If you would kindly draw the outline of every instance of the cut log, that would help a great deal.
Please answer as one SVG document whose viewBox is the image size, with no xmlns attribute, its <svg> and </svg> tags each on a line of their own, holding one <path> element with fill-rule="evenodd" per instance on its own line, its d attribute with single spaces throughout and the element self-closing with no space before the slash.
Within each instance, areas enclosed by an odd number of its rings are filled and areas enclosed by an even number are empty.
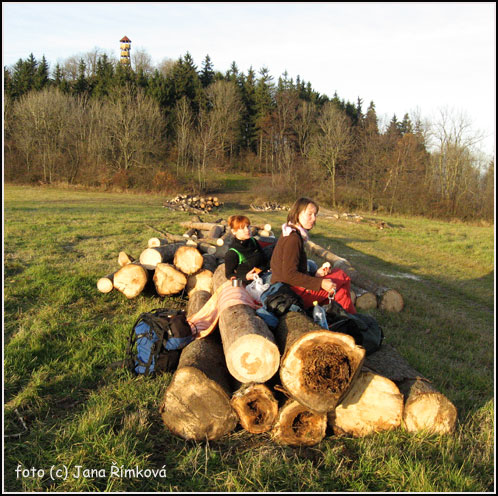
<svg viewBox="0 0 498 496">
<path fill-rule="evenodd" d="M 392 346 L 385 344 L 376 352 L 370 355 L 365 362 L 367 368 L 395 382 L 404 397 L 403 425 L 407 431 L 414 432 L 425 430 L 434 433 L 443 434 L 453 432 L 457 419 L 457 410 L 451 401 L 436 389 L 432 383 L 410 365 Z"/>
<path fill-rule="evenodd" d="M 213 274 L 213 291 L 215 291 L 223 284 L 229 279 L 226 278 L 225 271 L 225 264 L 223 263 L 217 267 Z"/>
<path fill-rule="evenodd" d="M 264 321 L 256 315 L 255 310 L 245 304 L 238 304 L 227 308 L 220 313 L 219 326 L 227 367 L 231 375 L 242 383 L 255 382 L 263 383 L 268 380 L 278 371 L 280 355 L 274 336 Z M 245 291 L 242 287 L 237 289 Z"/>
<path fill-rule="evenodd" d="M 118 263 L 120 267 L 121 267 L 129 263 L 131 263 L 135 261 L 134 257 L 133 257 L 125 252 L 123 251 L 121 251 L 118 256 Z"/>
<path fill-rule="evenodd" d="M 172 433 L 185 439 L 199 441 L 218 439 L 235 429 L 238 419 L 236 414 L 230 404 L 231 394 L 229 375 L 226 367 L 222 349 L 220 344 L 216 342 L 213 336 L 209 334 L 206 338 L 194 340 L 182 350 L 179 364 L 165 393 L 159 411 L 166 426 Z"/>
<path fill-rule="evenodd" d="M 231 403 L 232 407 L 238 415 L 241 426 L 249 432 L 257 434 L 269 431 L 275 422 L 278 414 L 278 403 L 270 389 L 264 384 L 251 383 L 242 385 L 232 396 Z"/>
<path fill-rule="evenodd" d="M 180 225 L 185 228 L 190 229 L 194 229 L 198 230 L 209 231 L 215 227 L 215 226 L 219 226 L 222 230 L 223 233 L 224 228 L 225 227 L 218 224 L 207 222 L 198 222 L 188 221 L 186 222 L 181 222 Z"/>
<path fill-rule="evenodd" d="M 352 285 L 351 288 L 354 292 L 356 296 L 356 299 L 354 304 L 356 309 L 361 311 L 362 310 L 368 310 L 372 309 L 377 308 L 377 300 L 376 295 L 362 288 Z"/>
<path fill-rule="evenodd" d="M 365 349 L 355 344 L 354 338 L 348 335 L 323 329 L 305 314 L 296 312 L 289 312 L 281 318 L 275 334 L 282 356 L 280 370 L 280 378 L 284 387 L 292 397 L 311 410 L 321 413 L 327 412 L 335 408 L 350 387 L 359 372 L 365 357 Z"/>
<path fill-rule="evenodd" d="M 188 229 L 183 235 L 183 237 L 192 239 L 197 240 L 198 236 L 197 231 L 198 230 L 190 228 L 192 229 Z"/>
<path fill-rule="evenodd" d="M 329 250 L 327 250 L 313 242 L 309 240 L 305 244 L 307 249 L 313 254 L 318 256 L 325 260 L 330 262 L 334 268 L 342 269 L 350 278 L 353 284 L 373 293 L 376 295 L 378 307 L 384 310 L 399 312 L 403 309 L 404 303 L 403 299 L 400 293 L 394 289 L 382 287 L 371 281 L 361 274 L 351 265 L 349 261 L 336 255 Z"/>
<path fill-rule="evenodd" d="M 205 242 L 211 240 L 205 240 L 207 241 L 202 240 L 197 242 L 197 247 L 200 252 L 210 254 L 215 254 L 217 250 L 216 246 L 216 242 L 212 243 L 210 242 Z"/>
<path fill-rule="evenodd" d="M 181 243 L 174 243 L 145 249 L 141 254 L 139 259 L 141 264 L 148 268 L 149 270 L 153 270 L 160 263 L 172 263 L 176 252 L 180 247 L 185 246 L 185 242 Z"/>
<path fill-rule="evenodd" d="M 401 424 L 403 413 L 403 396 L 394 382 L 376 373 L 363 369 L 339 405 L 332 411 L 328 413 L 328 424 L 333 428 L 335 435 L 351 435 L 355 437 L 362 437 L 372 433 L 390 430 L 398 428 Z"/>
<path fill-rule="evenodd" d="M 178 268 L 182 272 L 187 275 L 193 274 L 199 271 L 203 264 L 204 260 L 202 255 L 197 248 L 189 246 L 180 246 L 176 251 L 174 255 L 173 262 L 176 268 Z"/>
<path fill-rule="evenodd" d="M 124 266 L 116 272 L 114 274 L 113 284 L 116 289 L 125 295 L 129 299 L 136 297 L 141 293 L 150 278 L 150 273 L 144 265 L 134 262 L 124 265 Z"/>
<path fill-rule="evenodd" d="M 218 264 L 217 263 L 216 257 L 212 254 L 203 254 L 203 262 L 202 269 L 206 269 L 209 270 L 214 273 L 216 269 Z"/>
<path fill-rule="evenodd" d="M 114 287 L 113 284 L 114 276 L 115 272 L 99 279 L 97 282 L 97 287 L 100 292 L 105 294 L 111 292 Z"/>
<path fill-rule="evenodd" d="M 221 236 L 224 232 L 224 227 L 220 225 L 214 225 L 207 233 L 207 238 L 216 239 L 221 237 Z"/>
<path fill-rule="evenodd" d="M 279 410 L 277 420 L 271 434 L 273 438 L 278 444 L 293 446 L 312 446 L 318 444 L 325 436 L 327 424 L 327 413 L 321 413 L 313 412 L 295 400 L 289 399 L 285 403 Z"/>
<path fill-rule="evenodd" d="M 171 264 L 164 263 L 160 263 L 156 266 L 153 278 L 157 294 L 161 296 L 165 296 L 177 294 L 183 290 L 187 283 L 187 277 L 180 271 Z"/>
<path fill-rule="evenodd" d="M 187 319 L 199 311 L 206 303 L 211 297 L 211 294 L 206 291 L 195 291 L 189 298 L 187 305 Z"/>
<path fill-rule="evenodd" d="M 187 282 L 185 288 L 189 297 L 195 292 L 200 291 L 206 291 L 212 294 L 213 280 L 213 272 L 206 269 L 202 269 L 194 274 L 189 275 L 187 278 Z"/>
</svg>

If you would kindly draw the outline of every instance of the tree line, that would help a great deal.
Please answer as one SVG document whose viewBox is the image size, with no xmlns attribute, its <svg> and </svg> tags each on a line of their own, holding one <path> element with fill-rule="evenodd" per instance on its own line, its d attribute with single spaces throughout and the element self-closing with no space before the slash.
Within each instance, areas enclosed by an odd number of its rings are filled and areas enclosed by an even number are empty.
<svg viewBox="0 0 498 496">
<path fill-rule="evenodd" d="M 442 109 L 439 118 L 432 122 L 406 114 L 400 120 L 394 115 L 388 124 L 379 122 L 374 101 L 364 110 L 361 97 L 354 104 L 341 98 L 335 93 L 331 98 L 314 90 L 310 82 L 283 74 L 275 82 L 268 68 L 241 72 L 234 61 L 225 73 L 215 70 L 208 54 L 199 69 L 188 52 L 176 61 L 166 59 L 155 67 L 146 51 L 135 51 L 132 65 L 124 65 L 97 49 L 79 58 L 71 57 L 51 71 L 44 56 L 40 62 L 31 55 L 4 69 L 4 171 L 6 181 L 81 184 L 87 186 L 137 188 L 170 192 L 182 187 L 205 191 L 216 187 L 220 171 L 244 171 L 268 176 L 268 194 L 284 199 L 306 194 L 329 206 L 446 217 L 493 219 L 494 213 L 494 161 L 483 156 L 476 148 L 479 139 L 465 116 Z"/>
</svg>

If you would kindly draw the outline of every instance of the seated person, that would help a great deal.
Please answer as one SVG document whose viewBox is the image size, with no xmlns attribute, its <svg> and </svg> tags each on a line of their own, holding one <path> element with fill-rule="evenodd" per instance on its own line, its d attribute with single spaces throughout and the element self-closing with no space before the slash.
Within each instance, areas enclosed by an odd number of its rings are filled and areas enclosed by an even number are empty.
<svg viewBox="0 0 498 496">
<path fill-rule="evenodd" d="M 255 238 L 251 237 L 250 222 L 248 217 L 241 215 L 229 216 L 228 223 L 234 237 L 225 256 L 225 274 L 228 279 L 236 278 L 248 283 L 254 279 L 254 277 L 258 272 L 265 271 L 269 268 L 269 261 L 261 246 Z"/>
<path fill-rule="evenodd" d="M 291 208 L 288 215 L 287 222 L 282 227 L 282 233 L 276 244 L 271 260 L 272 284 L 279 282 L 288 284 L 295 293 L 300 296 L 303 301 L 305 310 L 310 308 L 315 300 L 324 305 L 328 301 L 329 295 L 335 294 L 334 299 L 348 312 L 354 314 L 356 311 L 350 297 L 350 278 L 345 272 L 339 269 L 331 269 L 330 264 L 325 263 L 317 269 L 314 276 L 309 273 L 309 266 L 304 245 L 308 237 L 308 232 L 315 225 L 318 206 L 314 201 L 304 197 L 297 200 Z"/>
</svg>

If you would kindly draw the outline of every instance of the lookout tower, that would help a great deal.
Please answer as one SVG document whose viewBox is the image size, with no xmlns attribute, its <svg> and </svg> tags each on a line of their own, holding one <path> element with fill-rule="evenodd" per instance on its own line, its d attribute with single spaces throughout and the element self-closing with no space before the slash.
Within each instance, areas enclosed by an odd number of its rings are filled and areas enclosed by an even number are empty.
<svg viewBox="0 0 498 496">
<path fill-rule="evenodd" d="M 130 60 L 131 40 L 126 36 L 124 36 L 120 41 L 120 47 L 121 53 L 120 62 L 123 64 L 130 65 Z"/>
</svg>

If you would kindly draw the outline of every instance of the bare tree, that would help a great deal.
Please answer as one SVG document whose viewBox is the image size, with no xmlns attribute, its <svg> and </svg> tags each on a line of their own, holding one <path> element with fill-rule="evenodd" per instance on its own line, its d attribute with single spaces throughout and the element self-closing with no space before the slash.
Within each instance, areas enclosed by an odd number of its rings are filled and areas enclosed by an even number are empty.
<svg viewBox="0 0 498 496">
<path fill-rule="evenodd" d="M 132 66 L 137 73 L 141 71 L 147 75 L 152 74 L 153 70 L 153 66 L 152 59 L 149 53 L 143 48 L 134 48 L 131 52 L 131 56 Z"/>
<path fill-rule="evenodd" d="M 176 172 L 178 177 L 180 167 L 181 168 L 187 169 L 191 155 L 192 138 L 194 121 L 192 111 L 189 103 L 186 97 L 184 95 L 177 103 L 175 109 L 175 117 L 176 123 L 175 127 L 176 131 L 177 153 L 177 165 Z"/>
<path fill-rule="evenodd" d="M 327 102 L 323 107 L 317 120 L 317 125 L 318 131 L 314 138 L 312 154 L 318 164 L 325 168 L 328 172 L 331 178 L 332 188 L 332 204 L 336 206 L 336 183 L 337 167 L 340 160 L 345 158 L 350 150 L 352 145 L 352 137 L 350 120 L 342 110 L 338 109 L 336 105 L 331 102 Z"/>
<path fill-rule="evenodd" d="M 294 125 L 297 138 L 297 141 L 300 154 L 305 158 L 309 156 L 309 153 L 313 131 L 315 126 L 316 114 L 316 106 L 314 103 L 306 101 L 300 101 Z"/>
</svg>

